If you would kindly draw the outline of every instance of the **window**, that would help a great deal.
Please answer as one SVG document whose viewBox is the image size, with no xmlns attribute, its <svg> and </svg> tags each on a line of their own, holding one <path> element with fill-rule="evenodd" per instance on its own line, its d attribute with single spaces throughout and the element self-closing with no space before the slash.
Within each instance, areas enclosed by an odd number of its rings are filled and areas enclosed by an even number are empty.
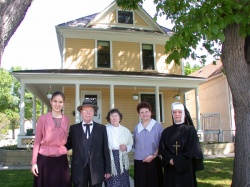
<svg viewBox="0 0 250 187">
<path fill-rule="evenodd" d="M 133 12 L 125 11 L 118 11 L 118 23 L 129 24 L 133 24 Z"/>
<path fill-rule="evenodd" d="M 156 120 L 156 109 L 155 98 L 155 94 L 141 94 L 141 102 L 144 101 L 148 102 L 148 104 L 149 102 L 152 108 L 152 113 L 151 117 Z M 159 94 L 160 114 L 160 122 L 163 122 L 162 109 L 163 111 L 162 106 L 162 94 Z"/>
<path fill-rule="evenodd" d="M 97 58 L 97 64 L 98 68 L 110 68 L 110 42 L 108 41 L 98 41 L 97 44 L 98 51 Z"/>
<path fill-rule="evenodd" d="M 153 45 L 151 44 L 142 44 L 142 56 L 143 66 L 143 70 L 154 70 L 154 58 Z"/>
</svg>

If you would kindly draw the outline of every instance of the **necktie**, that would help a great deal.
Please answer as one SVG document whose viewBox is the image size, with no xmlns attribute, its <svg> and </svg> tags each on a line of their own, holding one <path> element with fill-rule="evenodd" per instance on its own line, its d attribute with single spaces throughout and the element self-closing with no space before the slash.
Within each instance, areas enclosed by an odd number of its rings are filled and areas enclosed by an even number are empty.
<svg viewBox="0 0 250 187">
<path fill-rule="evenodd" d="M 91 124 L 84 124 L 85 128 L 86 126 L 86 131 L 85 131 L 87 139 L 90 137 L 90 125 L 93 125 Z"/>
</svg>

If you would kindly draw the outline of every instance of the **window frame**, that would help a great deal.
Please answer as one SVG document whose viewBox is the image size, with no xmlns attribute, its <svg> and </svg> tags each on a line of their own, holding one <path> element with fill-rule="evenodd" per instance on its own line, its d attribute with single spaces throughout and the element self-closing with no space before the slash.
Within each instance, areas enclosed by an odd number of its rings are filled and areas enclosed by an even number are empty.
<svg viewBox="0 0 250 187">
<path fill-rule="evenodd" d="M 133 25 L 134 23 L 134 11 L 119 10 L 117 10 L 117 23 L 120 24 Z M 120 22 L 119 23 L 120 18 L 119 20 L 119 14 L 122 13 L 126 14 L 124 13 L 131 14 L 132 18 L 132 20 L 131 18 L 132 23 Z"/>
<path fill-rule="evenodd" d="M 140 47 L 141 45 L 141 70 L 155 70 L 155 45 L 153 44 L 145 43 L 141 43 Z M 152 55 L 150 58 L 152 59 L 152 63 L 151 61 L 150 64 L 149 63 L 145 64 L 146 63 L 144 57 L 144 46 L 146 46 L 147 45 L 152 47 L 152 52 L 151 56 Z M 149 69 L 150 66 L 151 66 L 153 67 Z M 147 67 L 145 67 L 146 65 L 147 65 Z M 146 64 L 148 64 L 150 65 L 148 65 Z"/>
<path fill-rule="evenodd" d="M 112 42 L 109 40 L 96 40 L 96 51 L 95 49 L 96 53 L 96 60 L 95 58 L 96 64 L 96 68 L 103 68 L 107 69 L 108 68 L 112 68 Z M 106 66 L 99 66 L 103 64 L 104 63 L 100 64 L 99 61 L 100 54 L 99 51 L 98 47 L 99 49 L 99 42 L 108 42 L 109 46 L 109 54 L 106 54 L 107 55 L 109 55 L 109 64 Z M 102 54 L 104 57 L 105 55 L 105 53 Z"/>
</svg>

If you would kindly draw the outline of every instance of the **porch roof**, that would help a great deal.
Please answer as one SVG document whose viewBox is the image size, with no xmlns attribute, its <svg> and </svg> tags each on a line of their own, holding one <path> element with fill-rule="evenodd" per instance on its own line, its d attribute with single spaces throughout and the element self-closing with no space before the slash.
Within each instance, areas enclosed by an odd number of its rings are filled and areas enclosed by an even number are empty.
<svg viewBox="0 0 250 187">
<path fill-rule="evenodd" d="M 100 86 L 106 86 L 113 85 L 117 87 L 155 87 L 171 89 L 178 89 L 180 93 L 184 93 L 192 89 L 196 88 L 200 84 L 206 81 L 205 78 L 162 73 L 159 73 L 155 71 L 148 71 L 138 72 L 124 71 L 102 70 L 92 70 L 70 69 L 43 69 L 39 70 L 25 70 L 13 71 L 12 75 L 22 83 L 25 84 L 25 88 L 27 89 L 35 95 L 41 100 L 48 103 L 48 99 L 46 97 L 50 84 L 53 91 L 60 90 L 65 86 L 73 86 L 78 84 L 81 85 L 85 85 L 97 87 Z"/>
</svg>

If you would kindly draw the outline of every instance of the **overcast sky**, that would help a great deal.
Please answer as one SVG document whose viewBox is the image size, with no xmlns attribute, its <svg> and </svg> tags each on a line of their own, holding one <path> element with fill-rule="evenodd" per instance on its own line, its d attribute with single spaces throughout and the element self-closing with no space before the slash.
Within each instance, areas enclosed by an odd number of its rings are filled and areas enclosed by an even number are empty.
<svg viewBox="0 0 250 187">
<path fill-rule="evenodd" d="M 113 2 L 113 0 L 34 0 L 25 17 L 25 18 L 11 39 L 6 47 L 3 55 L 1 67 L 2 67 L 8 70 L 12 66 L 21 66 L 22 68 L 35 69 L 47 69 L 60 68 L 60 55 L 55 30 L 55 26 L 61 23 L 69 21 L 95 13 L 100 12 L 103 10 Z M 145 0 L 143 7 L 152 17 L 155 13 L 155 6 L 152 0 Z M 160 17 L 157 22 L 161 25 L 168 28 L 172 28 L 170 21 L 166 21 L 166 18 Z"/>
</svg>

